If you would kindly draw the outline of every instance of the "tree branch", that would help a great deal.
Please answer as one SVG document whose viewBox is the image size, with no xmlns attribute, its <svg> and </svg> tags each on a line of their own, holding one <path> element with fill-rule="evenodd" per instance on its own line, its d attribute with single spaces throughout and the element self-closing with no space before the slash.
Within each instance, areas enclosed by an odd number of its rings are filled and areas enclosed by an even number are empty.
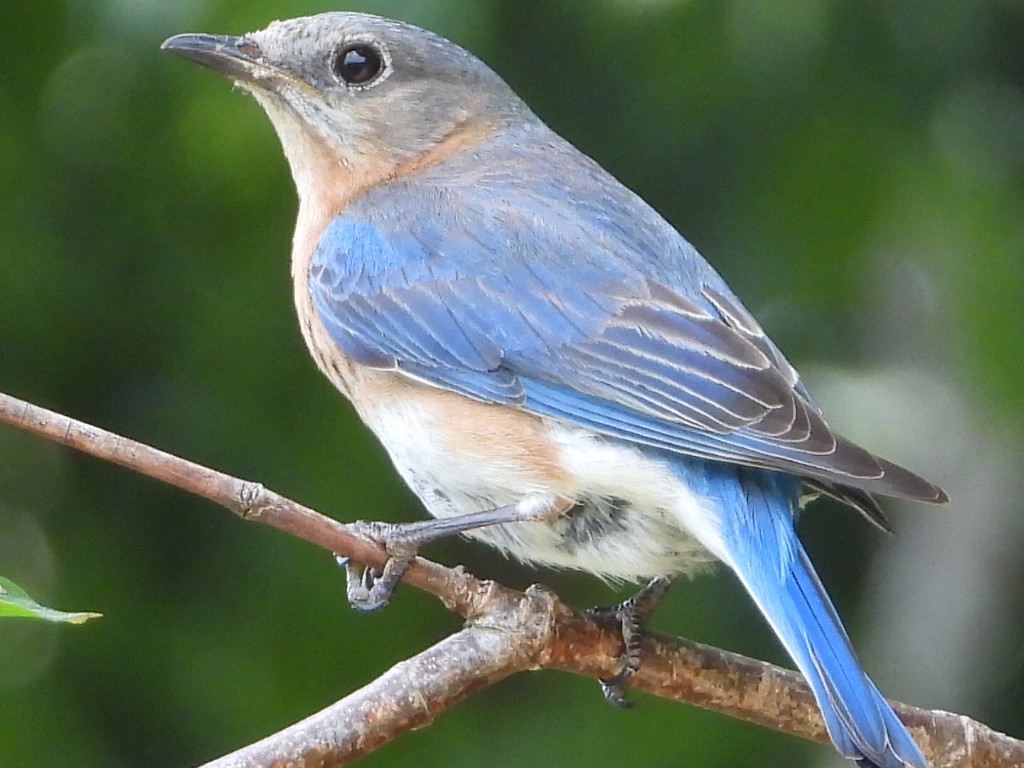
<svg viewBox="0 0 1024 768">
<path fill-rule="evenodd" d="M 207 764 L 202 768 L 252 768 L 256 766 L 274 766 L 278 768 L 329 768 L 345 765 L 407 731 L 427 726 L 444 710 L 476 691 L 528 667 L 531 654 L 525 651 L 541 646 L 545 632 L 528 637 L 521 627 L 510 626 L 499 628 L 482 624 L 472 624 L 410 659 L 399 663 L 371 683 L 342 700 L 280 732 Z M 519 612 L 514 610 L 502 615 L 517 616 Z"/>
<path fill-rule="evenodd" d="M 395 667 L 370 684 L 328 708 L 268 738 L 209 764 L 206 768 L 234 768 L 238 766 L 341 766 L 410 729 L 425 726 L 443 710 L 474 692 L 516 672 L 536 668 L 559 669 L 593 677 L 609 675 L 615 670 L 622 644 L 618 627 L 563 605 L 553 594 L 535 586 L 524 594 L 418 557 L 403 577 L 406 582 L 432 594 L 469 620 L 466 628 Z M 388 557 L 381 547 L 352 533 L 348 527 L 267 489 L 0 393 L 0 421 L 141 473 L 213 501 L 245 519 L 258 521 L 370 566 L 381 568 Z M 769 664 L 685 640 L 653 634 L 645 638 L 644 662 L 629 686 L 659 696 L 693 704 L 808 739 L 827 742 L 827 736 L 811 694 L 798 674 Z M 1024 744 L 963 716 L 895 704 L 897 712 L 911 730 L 934 768 L 1008 768 L 1024 765 Z"/>
</svg>

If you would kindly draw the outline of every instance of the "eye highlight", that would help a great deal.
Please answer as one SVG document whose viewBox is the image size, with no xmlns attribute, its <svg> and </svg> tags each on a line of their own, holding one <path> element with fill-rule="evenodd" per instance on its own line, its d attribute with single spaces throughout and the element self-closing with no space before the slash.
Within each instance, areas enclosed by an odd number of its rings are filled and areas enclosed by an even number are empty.
<svg viewBox="0 0 1024 768">
<path fill-rule="evenodd" d="M 342 46 L 334 53 L 331 63 L 332 70 L 336 77 L 345 83 L 351 85 L 368 85 L 378 78 L 384 70 L 384 62 L 382 54 L 373 45 L 363 42 L 352 42 Z"/>
</svg>

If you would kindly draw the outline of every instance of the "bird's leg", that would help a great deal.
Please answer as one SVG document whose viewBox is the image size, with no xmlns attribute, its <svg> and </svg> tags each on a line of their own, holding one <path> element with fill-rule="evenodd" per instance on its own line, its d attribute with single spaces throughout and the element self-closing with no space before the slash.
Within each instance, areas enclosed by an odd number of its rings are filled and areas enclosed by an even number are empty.
<svg viewBox="0 0 1024 768">
<path fill-rule="evenodd" d="M 421 547 L 438 539 L 488 526 L 519 522 L 533 522 L 557 517 L 573 508 L 575 503 L 563 498 L 545 495 L 527 497 L 515 504 L 457 516 L 396 524 L 372 521 L 357 521 L 348 525 L 353 532 L 383 545 L 390 557 L 380 573 L 353 563 L 347 558 L 338 558 L 339 564 L 345 567 L 347 579 L 347 598 L 353 608 L 366 612 L 377 610 L 386 605 L 399 581 Z"/>
<path fill-rule="evenodd" d="M 668 577 L 656 577 L 634 596 L 615 606 L 593 608 L 589 612 L 593 617 L 604 619 L 614 619 L 620 622 L 624 649 L 621 659 L 622 666 L 619 671 L 610 677 L 599 679 L 605 699 L 610 703 L 621 708 L 628 708 L 630 704 L 625 695 L 624 684 L 639 668 L 642 661 L 642 640 L 644 632 L 644 625 L 663 598 L 671 582 Z"/>
</svg>

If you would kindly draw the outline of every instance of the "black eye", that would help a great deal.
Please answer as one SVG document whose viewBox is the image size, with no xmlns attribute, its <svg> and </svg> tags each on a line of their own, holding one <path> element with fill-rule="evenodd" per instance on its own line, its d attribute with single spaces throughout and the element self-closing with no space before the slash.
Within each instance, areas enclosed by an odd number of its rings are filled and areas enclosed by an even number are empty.
<svg viewBox="0 0 1024 768">
<path fill-rule="evenodd" d="M 332 63 L 332 68 L 336 76 L 343 81 L 351 85 L 361 85 L 369 83 L 380 75 L 384 68 L 382 56 L 374 47 L 366 43 L 351 43 L 343 46 L 335 53 Z"/>
</svg>

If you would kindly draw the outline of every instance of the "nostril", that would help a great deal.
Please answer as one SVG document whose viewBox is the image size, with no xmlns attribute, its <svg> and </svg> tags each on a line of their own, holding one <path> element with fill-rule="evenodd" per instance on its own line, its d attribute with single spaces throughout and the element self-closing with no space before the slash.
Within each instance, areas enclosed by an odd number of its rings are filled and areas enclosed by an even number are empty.
<svg viewBox="0 0 1024 768">
<path fill-rule="evenodd" d="M 244 38 L 238 45 L 239 52 L 249 57 L 254 58 L 259 57 L 262 53 L 260 47 L 255 43 Z"/>
</svg>

